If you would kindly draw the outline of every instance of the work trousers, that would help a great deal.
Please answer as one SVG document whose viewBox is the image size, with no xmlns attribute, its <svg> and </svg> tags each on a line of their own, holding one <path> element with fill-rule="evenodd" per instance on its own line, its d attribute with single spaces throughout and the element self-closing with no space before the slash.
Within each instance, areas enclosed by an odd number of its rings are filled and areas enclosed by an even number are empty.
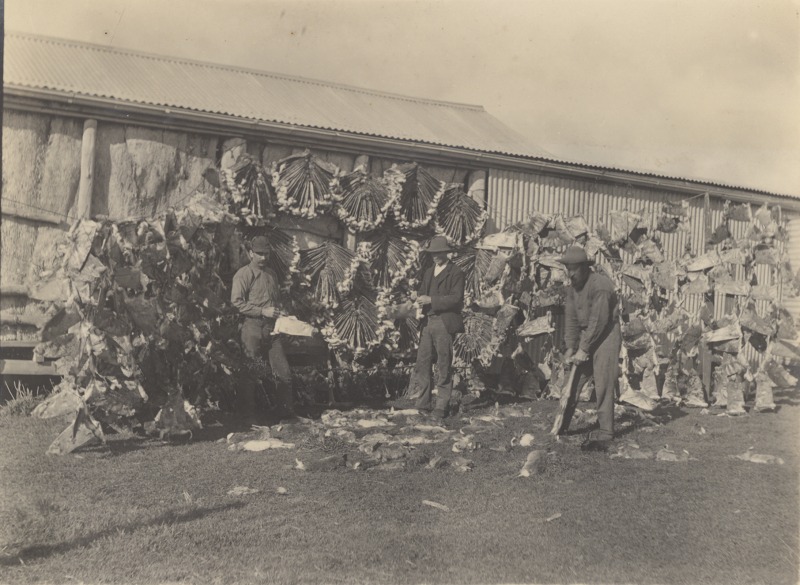
<svg viewBox="0 0 800 585">
<path fill-rule="evenodd" d="M 578 366 L 576 373 L 578 378 L 576 395 L 591 376 L 594 379 L 598 425 L 599 429 L 592 434 L 591 439 L 602 440 L 609 440 L 614 438 L 614 407 L 616 387 L 619 375 L 619 362 L 622 338 L 619 324 L 615 323 L 591 354 L 589 360 Z M 568 425 L 574 411 L 576 400 L 571 400 L 569 413 L 565 413 L 565 429 Z"/>
<path fill-rule="evenodd" d="M 270 371 L 270 378 L 276 390 L 277 407 L 287 411 L 293 411 L 294 403 L 291 384 L 291 371 L 280 336 L 271 335 L 275 322 L 266 319 L 246 318 L 241 331 L 241 338 L 244 351 L 248 358 L 257 362 L 267 360 Z M 241 389 L 240 400 L 240 408 L 244 414 L 256 414 L 256 386 L 249 384 L 244 384 Z"/>
<path fill-rule="evenodd" d="M 446 413 L 452 391 L 453 336 L 449 334 L 440 316 L 431 315 L 427 324 L 421 331 L 416 364 L 412 380 L 411 397 L 417 396 L 416 407 L 427 411 L 433 406 L 432 391 L 432 368 L 434 352 L 436 356 L 436 379 L 435 383 L 437 392 L 434 410 L 438 413 Z"/>
</svg>

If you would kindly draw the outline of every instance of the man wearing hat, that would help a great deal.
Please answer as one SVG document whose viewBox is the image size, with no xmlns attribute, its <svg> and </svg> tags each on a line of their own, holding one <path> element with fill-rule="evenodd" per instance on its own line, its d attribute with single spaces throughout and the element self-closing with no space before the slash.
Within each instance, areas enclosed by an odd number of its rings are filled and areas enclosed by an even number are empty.
<svg viewBox="0 0 800 585">
<path fill-rule="evenodd" d="M 251 262 L 237 271 L 233 278 L 231 298 L 232 303 L 245 318 L 241 331 L 241 339 L 244 351 L 248 358 L 260 361 L 267 357 L 277 392 L 278 408 L 278 415 L 290 417 L 294 415 L 291 382 L 291 372 L 280 337 L 272 335 L 276 319 L 285 314 L 282 308 L 279 282 L 275 271 L 267 265 L 271 248 L 267 238 L 263 236 L 255 236 L 250 244 L 249 249 Z M 256 416 L 256 388 L 246 383 L 241 389 L 240 408 L 244 415 L 255 422 Z"/>
<path fill-rule="evenodd" d="M 590 434 L 581 446 L 582 450 L 605 451 L 614 436 L 614 411 L 615 387 L 618 378 L 621 341 L 617 295 L 612 281 L 606 276 L 591 269 L 592 264 L 583 248 L 575 246 L 570 248 L 560 260 L 566 267 L 571 285 L 567 290 L 565 312 L 565 326 L 566 362 L 577 365 L 579 376 L 578 388 L 593 374 L 594 380 L 599 428 Z M 571 412 L 565 414 L 564 428 L 568 427 Z"/>
<path fill-rule="evenodd" d="M 424 411 L 432 411 L 432 416 L 440 420 L 446 418 L 452 387 L 453 340 L 456 334 L 465 330 L 461 312 L 463 308 L 465 279 L 463 272 L 448 258 L 452 250 L 444 236 L 434 236 L 423 252 L 430 254 L 434 265 L 425 271 L 418 290 L 417 303 L 425 314 L 422 321 L 417 360 L 412 381 L 411 395 L 419 394 L 416 404 L 417 408 Z M 436 356 L 436 399 L 434 405 L 432 397 L 432 365 L 434 352 Z"/>
</svg>

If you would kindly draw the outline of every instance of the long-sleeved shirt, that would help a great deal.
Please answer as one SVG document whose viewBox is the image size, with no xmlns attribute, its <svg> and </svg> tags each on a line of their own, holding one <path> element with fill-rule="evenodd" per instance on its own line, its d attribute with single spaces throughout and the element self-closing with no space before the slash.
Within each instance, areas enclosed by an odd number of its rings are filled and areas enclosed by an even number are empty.
<svg viewBox="0 0 800 585">
<path fill-rule="evenodd" d="M 566 295 L 565 318 L 565 341 L 567 349 L 580 349 L 589 354 L 619 319 L 617 303 L 617 295 L 612 281 L 604 275 L 592 272 L 583 287 L 579 290 L 569 286 Z"/>
<path fill-rule="evenodd" d="M 231 301 L 241 314 L 254 318 L 261 317 L 263 307 L 280 307 L 280 289 L 277 276 L 270 267 L 261 268 L 251 262 L 237 271 L 233 278 L 232 284 Z"/>
</svg>

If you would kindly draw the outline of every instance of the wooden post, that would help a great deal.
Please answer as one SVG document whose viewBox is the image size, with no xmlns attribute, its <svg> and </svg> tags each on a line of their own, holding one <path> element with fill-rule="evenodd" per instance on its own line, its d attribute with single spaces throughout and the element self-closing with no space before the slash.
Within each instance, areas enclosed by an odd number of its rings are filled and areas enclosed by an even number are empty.
<svg viewBox="0 0 800 585">
<path fill-rule="evenodd" d="M 233 138 L 223 141 L 222 146 L 223 151 L 220 162 L 220 169 L 226 169 L 231 168 L 236 162 L 239 156 L 247 151 L 247 142 L 241 138 Z"/>
<path fill-rule="evenodd" d="M 707 252 L 711 246 L 707 243 L 709 235 L 713 230 L 711 223 L 711 217 L 710 196 L 707 191 L 704 195 L 704 221 L 702 238 L 703 236 L 703 250 Z"/>
<path fill-rule="evenodd" d="M 705 341 L 701 341 L 699 348 L 700 353 L 702 381 L 705 393 L 705 397 L 707 401 L 711 398 L 712 382 L 712 355 Z"/>
<path fill-rule="evenodd" d="M 773 272 L 777 274 L 777 278 L 778 294 L 777 299 L 781 306 L 783 305 L 783 268 L 785 260 L 785 241 L 777 241 L 778 263 Z M 779 228 L 783 228 L 783 222 L 782 209 L 780 205 L 777 206 L 778 216 L 778 224 Z M 784 230 L 784 234 L 788 231 Z M 770 287 L 772 284 L 770 281 Z"/>
<path fill-rule="evenodd" d="M 92 210 L 92 200 L 95 156 L 95 152 L 97 121 L 93 119 L 87 119 L 84 123 L 84 127 L 81 148 L 81 170 L 79 183 L 76 214 L 78 219 L 90 218 Z"/>
<path fill-rule="evenodd" d="M 355 158 L 353 169 L 355 170 L 361 167 L 364 172 L 369 172 L 369 156 L 365 155 L 360 155 Z"/>
<path fill-rule="evenodd" d="M 468 177 L 467 183 L 468 187 L 468 195 L 481 205 L 482 208 L 486 209 L 486 194 L 487 172 L 482 170 L 471 171 Z"/>
<path fill-rule="evenodd" d="M 711 357 L 711 353 L 706 343 L 701 341 L 699 354 L 701 366 L 702 384 L 703 382 L 706 400 L 710 399 L 711 393 L 712 368 Z M 704 216 L 702 236 L 702 247 L 698 251 L 701 249 L 706 252 L 711 248 L 708 243 L 708 238 L 713 228 L 711 226 L 711 215 L 710 196 L 707 191 L 704 195 Z M 713 313 L 716 317 L 716 293 L 712 293 L 714 307 Z"/>
</svg>

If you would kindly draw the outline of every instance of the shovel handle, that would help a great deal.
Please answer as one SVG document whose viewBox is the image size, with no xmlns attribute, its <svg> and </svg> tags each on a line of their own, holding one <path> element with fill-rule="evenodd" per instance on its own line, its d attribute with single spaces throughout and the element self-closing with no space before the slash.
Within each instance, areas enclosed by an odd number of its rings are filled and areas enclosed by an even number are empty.
<svg viewBox="0 0 800 585">
<path fill-rule="evenodd" d="M 559 409 L 552 428 L 549 434 L 558 435 L 562 431 L 561 427 L 563 423 L 565 413 L 572 396 L 574 381 L 577 369 L 577 364 L 572 364 L 570 372 L 566 386 L 562 389 L 562 393 L 559 402 Z"/>
</svg>

